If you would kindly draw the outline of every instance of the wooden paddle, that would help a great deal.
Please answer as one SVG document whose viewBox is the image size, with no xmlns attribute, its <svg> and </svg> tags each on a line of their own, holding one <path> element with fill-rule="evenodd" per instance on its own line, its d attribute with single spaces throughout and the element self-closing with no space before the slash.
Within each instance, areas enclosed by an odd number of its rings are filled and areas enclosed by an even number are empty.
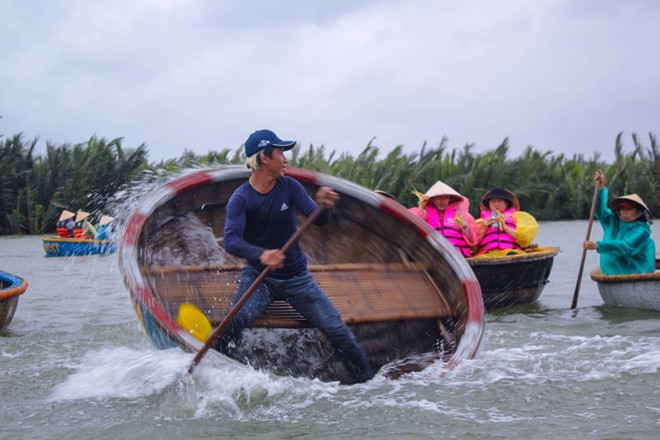
<svg viewBox="0 0 660 440">
<path fill-rule="evenodd" d="M 206 353 L 214 344 L 242 307 L 256 290 L 270 272 L 270 268 L 266 267 L 238 301 L 232 308 L 207 340 L 204 345 L 199 351 L 193 360 L 187 371 L 190 375 L 196 366 L 201 360 Z M 306 219 L 298 228 L 294 234 L 287 241 L 280 250 L 285 254 L 290 249 L 299 238 L 301 234 L 320 214 L 325 208 L 320 204 Z"/>
<path fill-rule="evenodd" d="M 583 249 L 583 251 L 576 285 L 571 305 L 571 309 L 575 309 L 577 306 L 578 297 L 582 278 L 586 255 L 587 253 L 587 249 Z M 589 241 L 591 232 L 597 200 L 599 188 L 597 183 L 594 192 L 588 225 L 585 241 Z"/>
</svg>

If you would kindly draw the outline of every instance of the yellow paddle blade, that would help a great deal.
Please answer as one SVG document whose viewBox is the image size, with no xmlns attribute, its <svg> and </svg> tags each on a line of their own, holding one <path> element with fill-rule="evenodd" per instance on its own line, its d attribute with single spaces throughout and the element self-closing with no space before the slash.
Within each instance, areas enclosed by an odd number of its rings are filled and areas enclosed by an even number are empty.
<svg viewBox="0 0 660 440">
<path fill-rule="evenodd" d="M 513 217 L 516 224 L 517 242 L 521 248 L 526 248 L 531 245 L 538 231 L 538 224 L 534 217 L 528 213 L 523 211 L 517 211 L 513 213 Z"/>
<path fill-rule="evenodd" d="M 206 342 L 212 331 L 212 326 L 210 322 L 203 313 L 202 311 L 192 304 L 188 303 L 182 303 L 179 308 L 177 319 L 177 322 L 179 326 L 201 342 Z"/>
</svg>

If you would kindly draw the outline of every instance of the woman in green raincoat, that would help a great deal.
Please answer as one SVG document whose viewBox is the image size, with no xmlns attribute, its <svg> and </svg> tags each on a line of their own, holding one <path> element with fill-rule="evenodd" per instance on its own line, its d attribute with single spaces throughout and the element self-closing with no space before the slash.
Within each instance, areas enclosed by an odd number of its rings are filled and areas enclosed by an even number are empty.
<svg viewBox="0 0 660 440">
<path fill-rule="evenodd" d="M 648 208 L 637 194 L 626 195 L 613 199 L 608 209 L 608 190 L 605 186 L 605 176 L 600 168 L 595 174 L 596 183 L 599 190 L 595 211 L 595 217 L 599 220 L 604 232 L 603 239 L 597 242 L 585 241 L 583 247 L 587 250 L 596 250 L 600 255 L 600 263 L 602 274 L 609 275 L 655 272 L 655 244 L 651 236 L 651 214 Z"/>
</svg>

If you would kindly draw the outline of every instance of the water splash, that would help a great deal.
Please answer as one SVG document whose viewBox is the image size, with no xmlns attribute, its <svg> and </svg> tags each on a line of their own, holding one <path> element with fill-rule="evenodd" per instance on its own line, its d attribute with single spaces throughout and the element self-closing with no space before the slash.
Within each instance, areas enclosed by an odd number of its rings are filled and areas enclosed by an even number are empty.
<svg viewBox="0 0 660 440">
<path fill-rule="evenodd" d="M 56 386 L 49 400 L 54 401 L 85 399 L 123 398 L 130 399 L 148 396 L 159 392 L 176 378 L 179 373 L 185 369 L 192 355 L 176 350 L 138 350 L 121 347 L 90 352 L 84 356 L 75 373 L 68 377 L 66 381 Z"/>
</svg>

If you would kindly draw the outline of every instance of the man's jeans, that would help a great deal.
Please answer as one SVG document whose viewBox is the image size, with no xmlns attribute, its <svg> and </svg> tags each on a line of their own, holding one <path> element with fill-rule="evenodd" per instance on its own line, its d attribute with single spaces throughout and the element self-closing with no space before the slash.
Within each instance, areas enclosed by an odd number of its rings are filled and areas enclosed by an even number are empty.
<svg viewBox="0 0 660 440">
<path fill-rule="evenodd" d="M 344 364 L 354 382 L 359 383 L 371 379 L 374 375 L 366 355 L 350 328 L 342 320 L 340 314 L 315 281 L 307 267 L 294 277 L 287 279 L 266 278 L 247 301 L 215 344 L 217 351 L 226 352 L 226 347 L 231 343 L 237 343 L 244 328 L 248 327 L 259 317 L 264 313 L 270 303 L 276 299 L 285 300 L 311 324 L 322 332 L 341 356 Z M 261 273 L 253 267 L 247 264 L 242 271 L 239 287 L 233 300 L 232 304 L 236 304 Z"/>
</svg>

